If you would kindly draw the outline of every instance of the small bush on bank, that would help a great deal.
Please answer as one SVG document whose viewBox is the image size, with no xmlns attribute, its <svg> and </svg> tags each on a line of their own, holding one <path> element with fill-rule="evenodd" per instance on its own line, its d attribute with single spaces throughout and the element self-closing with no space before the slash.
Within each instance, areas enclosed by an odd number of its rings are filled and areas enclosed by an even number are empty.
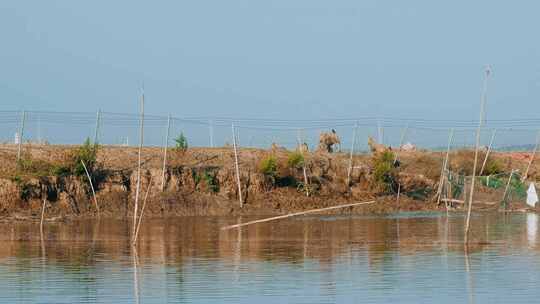
<svg viewBox="0 0 540 304">
<path fill-rule="evenodd" d="M 181 152 L 185 152 L 188 148 L 188 141 L 186 137 L 182 131 L 175 139 L 175 150 Z"/>
<path fill-rule="evenodd" d="M 295 169 L 299 169 L 303 167 L 304 166 L 304 162 L 305 160 L 303 154 L 297 151 L 290 154 L 289 155 L 287 160 L 287 164 L 289 167 L 290 168 Z"/>
<path fill-rule="evenodd" d="M 373 170 L 372 175 L 372 185 L 377 189 L 382 192 L 390 192 L 394 191 L 397 183 L 397 170 L 394 165 L 394 154 L 390 151 L 386 151 L 375 154 L 372 159 L 372 166 Z"/>
<path fill-rule="evenodd" d="M 77 176 L 82 176 L 86 174 L 84 167 L 82 164 L 83 161 L 90 174 L 91 174 L 95 171 L 97 163 L 97 155 L 98 145 L 92 144 L 89 138 L 87 138 L 81 147 L 78 148 L 73 154 L 71 158 L 71 163 L 66 167 L 61 167 L 57 168 L 57 173 L 67 173 L 70 164 L 72 169 L 71 173 Z"/>
</svg>

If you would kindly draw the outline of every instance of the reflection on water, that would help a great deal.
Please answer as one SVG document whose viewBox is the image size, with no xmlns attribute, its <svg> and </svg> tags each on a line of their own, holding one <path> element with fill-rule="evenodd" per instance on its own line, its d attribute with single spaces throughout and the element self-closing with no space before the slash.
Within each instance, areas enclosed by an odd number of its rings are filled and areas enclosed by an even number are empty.
<svg viewBox="0 0 540 304">
<path fill-rule="evenodd" d="M 540 253 L 537 238 L 538 215 L 534 214 L 476 215 L 472 222 L 472 244 L 463 248 L 463 217 L 459 215 L 415 214 L 388 217 L 305 217 L 245 227 L 240 230 L 220 231 L 219 227 L 253 219 L 199 217 L 147 220 L 141 228 L 139 245 L 135 251 L 129 243 L 130 226 L 128 222 L 114 220 L 86 221 L 45 224 L 42 242 L 38 224 L 20 223 L 0 225 L 0 303 L 187 303 L 335 303 L 386 303 L 391 302 L 410 303 L 535 302 L 540 295 L 537 284 L 540 280 Z"/>
</svg>

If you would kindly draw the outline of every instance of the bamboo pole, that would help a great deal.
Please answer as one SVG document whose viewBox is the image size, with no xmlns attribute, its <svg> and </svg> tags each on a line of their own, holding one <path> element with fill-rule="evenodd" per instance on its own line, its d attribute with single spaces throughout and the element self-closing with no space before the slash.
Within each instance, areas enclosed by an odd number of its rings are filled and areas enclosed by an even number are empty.
<svg viewBox="0 0 540 304">
<path fill-rule="evenodd" d="M 95 191 L 92 181 L 92 179 L 86 166 L 83 160 L 81 160 L 81 164 L 82 164 L 86 174 L 92 191 L 95 204 L 98 215 L 99 217 L 100 212 L 99 205 L 98 207 L 98 202 Z"/>
<path fill-rule="evenodd" d="M 355 122 L 355 126 L 353 130 L 352 144 L 350 153 L 349 158 L 349 164 L 347 172 L 347 187 L 350 187 L 350 180 L 352 171 L 353 161 L 353 155 L 355 148 L 356 138 L 358 126 L 358 122 Z"/>
<path fill-rule="evenodd" d="M 171 120 L 171 116 L 170 114 L 168 115 L 167 124 L 166 135 L 164 147 L 163 166 L 162 173 L 161 192 L 163 192 L 165 187 L 165 177 L 166 173 L 167 157 L 169 143 L 170 129 Z"/>
<path fill-rule="evenodd" d="M 209 130 L 210 146 L 212 148 L 214 148 L 214 134 L 213 121 L 211 120 L 209 120 Z"/>
<path fill-rule="evenodd" d="M 43 229 L 44 217 L 46 205 L 46 198 L 43 199 L 41 214 L 40 225 L 40 237 L 42 241 L 43 239 Z"/>
<path fill-rule="evenodd" d="M 303 171 L 304 183 L 304 187 L 306 191 L 306 196 L 310 197 L 309 186 L 309 181 L 307 175 L 306 164 L 306 160 L 303 149 L 303 140 L 300 129 L 299 131 L 298 129 L 297 136 L 297 140 L 300 152 L 303 158 L 303 162 L 302 167 Z"/>
<path fill-rule="evenodd" d="M 408 123 L 403 131 L 401 135 L 399 146 L 396 150 L 394 161 L 394 166 L 399 160 L 399 151 L 401 151 L 401 149 L 404 143 L 405 138 L 409 128 L 409 123 Z"/>
<path fill-rule="evenodd" d="M 523 182 L 527 179 L 530 168 L 534 160 L 536 153 L 538 149 L 540 138 L 540 130 L 539 132 L 536 139 L 536 143 L 533 151 L 531 155 L 530 160 L 527 167 L 525 172 L 521 180 Z"/>
<path fill-rule="evenodd" d="M 143 204 L 141 211 L 141 213 L 139 217 L 136 230 L 135 235 L 133 242 L 133 245 L 136 245 L 138 238 L 139 232 L 143 217 L 147 201 L 148 196 L 152 185 L 153 176 L 151 176 L 150 179 L 144 199 Z"/>
<path fill-rule="evenodd" d="M 505 199 L 508 193 L 508 192 L 510 185 L 514 172 L 514 170 L 512 170 L 507 183 L 505 189 L 504 193 L 503 194 L 502 201 L 504 202 Z M 506 203 L 505 205 L 505 210 L 506 208 Z"/>
<path fill-rule="evenodd" d="M 238 189 L 238 193 L 240 206 L 242 209 L 243 205 L 242 190 L 240 178 L 239 166 L 238 159 L 238 155 L 236 139 L 236 133 L 234 125 L 234 123 L 231 124 L 232 130 L 233 145 L 235 160 L 235 167 L 237 183 Z"/>
<path fill-rule="evenodd" d="M 319 209 L 315 209 L 306 211 L 293 213 L 269 218 L 258 220 L 247 222 L 245 223 L 222 227 L 221 230 L 228 230 L 243 227 L 249 225 L 277 220 L 297 216 L 302 215 L 322 212 L 327 211 L 343 208 L 352 207 L 363 205 L 372 204 L 377 201 L 367 201 L 369 202 L 354 203 L 324 208 Z"/>
<path fill-rule="evenodd" d="M 141 97 L 141 102 L 140 125 L 140 129 L 139 131 L 140 135 L 138 153 L 138 161 L 137 178 L 135 198 L 134 208 L 133 221 L 133 231 L 132 235 L 135 237 L 137 222 L 138 200 L 139 200 L 141 177 L 141 167 L 142 159 L 141 159 L 144 136 L 144 92 Z"/>
<path fill-rule="evenodd" d="M 19 132 L 19 137 L 17 155 L 17 165 L 18 167 L 21 157 L 22 149 L 22 145 L 24 138 L 24 132 L 26 117 L 26 111 L 23 110 L 22 112 L 20 125 Z"/>
<path fill-rule="evenodd" d="M 480 115 L 478 127 L 476 133 L 476 144 L 474 161 L 472 177 L 468 208 L 465 229 L 465 243 L 468 243 L 469 238 L 470 224 L 470 219 L 471 215 L 474 192 L 476 176 L 476 172 L 478 163 L 478 156 L 479 154 L 481 129 L 483 125 L 484 121 L 484 114 L 486 101 L 487 89 L 487 83 L 491 72 L 488 66 L 485 71 L 484 85 L 482 94 L 481 98 Z"/>
<path fill-rule="evenodd" d="M 490 141 L 487 152 L 482 165 L 479 176 L 482 176 L 489 156 L 491 152 L 493 143 L 497 132 L 497 129 L 494 129 Z"/>
<path fill-rule="evenodd" d="M 99 132 L 101 120 L 101 111 L 100 109 L 97 111 L 96 118 L 95 132 L 94 139 L 94 144 L 96 145 L 98 144 L 99 136 Z"/>
<path fill-rule="evenodd" d="M 442 193 L 444 182 L 444 177 L 446 173 L 447 170 L 450 151 L 454 136 L 454 130 L 453 127 L 450 131 L 449 137 L 448 141 L 446 154 L 441 171 L 441 174 L 439 184 L 438 191 L 437 206 L 438 204 L 439 206 Z"/>
</svg>

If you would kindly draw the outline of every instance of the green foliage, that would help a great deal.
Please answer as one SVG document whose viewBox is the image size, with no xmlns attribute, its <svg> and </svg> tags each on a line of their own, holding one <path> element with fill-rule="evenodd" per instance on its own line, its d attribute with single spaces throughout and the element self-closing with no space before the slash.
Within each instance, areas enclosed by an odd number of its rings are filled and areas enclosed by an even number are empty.
<svg viewBox="0 0 540 304">
<path fill-rule="evenodd" d="M 216 177 L 207 172 L 204 172 L 202 176 L 202 179 L 205 183 L 208 188 L 211 192 L 216 193 L 219 191 L 219 186 Z"/>
<path fill-rule="evenodd" d="M 498 189 L 502 187 L 504 187 L 504 181 L 501 179 L 497 177 L 489 177 L 482 176 L 484 177 L 480 177 L 481 184 L 484 186 L 491 188 Z"/>
<path fill-rule="evenodd" d="M 274 156 L 270 155 L 262 159 L 259 164 L 258 169 L 259 167 L 259 172 L 263 174 L 274 182 L 277 176 L 277 170 L 278 170 L 276 158 Z"/>
<path fill-rule="evenodd" d="M 499 160 L 492 159 L 488 158 L 488 160 L 484 169 L 483 174 L 486 175 L 494 175 L 499 174 L 503 172 L 503 167 Z"/>
<path fill-rule="evenodd" d="M 395 186 L 397 177 L 397 173 L 394 164 L 394 154 L 390 151 L 385 151 L 381 153 L 376 153 L 372 159 L 373 172 L 372 177 L 372 181 L 373 185 L 381 191 L 386 192 L 394 191 Z"/>
<path fill-rule="evenodd" d="M 182 131 L 174 140 L 175 140 L 175 149 L 178 151 L 185 152 L 188 148 L 188 143 L 187 139 L 183 133 Z"/>
<path fill-rule="evenodd" d="M 294 152 L 288 155 L 287 164 L 290 168 L 297 169 L 302 168 L 305 160 L 303 154 L 297 151 Z"/>
<path fill-rule="evenodd" d="M 97 163 L 97 153 L 98 147 L 96 144 L 92 144 L 89 138 L 87 138 L 81 147 L 78 148 L 72 156 L 72 174 L 79 176 L 86 175 L 85 170 L 82 164 L 83 161 L 91 175 L 93 171 L 94 171 Z M 58 173 L 66 170 L 66 168 L 62 168 L 64 169 L 59 169 Z"/>
</svg>

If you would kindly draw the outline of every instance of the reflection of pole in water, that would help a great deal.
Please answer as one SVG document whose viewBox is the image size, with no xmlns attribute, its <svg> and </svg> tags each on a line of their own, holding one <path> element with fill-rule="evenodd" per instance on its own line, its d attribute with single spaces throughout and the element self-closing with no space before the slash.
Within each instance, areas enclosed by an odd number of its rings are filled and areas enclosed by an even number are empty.
<svg viewBox="0 0 540 304">
<path fill-rule="evenodd" d="M 468 252 L 468 246 L 466 243 L 464 247 L 464 251 L 465 269 L 466 275 L 467 293 L 469 297 L 469 303 L 475 303 L 474 298 L 474 290 L 473 281 L 470 264 L 470 260 Z"/>
<path fill-rule="evenodd" d="M 526 221 L 527 223 L 527 238 L 529 247 L 531 247 L 535 246 L 537 237 L 538 225 L 538 215 L 534 213 L 529 213 L 528 212 Z"/>
<path fill-rule="evenodd" d="M 238 228 L 236 244 L 234 252 L 234 272 L 233 270 L 234 276 L 234 281 L 237 282 L 239 281 L 240 275 L 241 254 L 242 242 L 242 227 Z M 240 216 L 237 221 L 239 225 L 242 221 L 242 217 Z"/>
<path fill-rule="evenodd" d="M 137 250 L 135 246 L 132 246 L 132 251 L 133 267 L 133 271 L 134 291 L 134 295 L 135 303 L 140 303 L 139 299 L 140 293 L 139 289 L 138 272 L 138 257 Z"/>
</svg>

